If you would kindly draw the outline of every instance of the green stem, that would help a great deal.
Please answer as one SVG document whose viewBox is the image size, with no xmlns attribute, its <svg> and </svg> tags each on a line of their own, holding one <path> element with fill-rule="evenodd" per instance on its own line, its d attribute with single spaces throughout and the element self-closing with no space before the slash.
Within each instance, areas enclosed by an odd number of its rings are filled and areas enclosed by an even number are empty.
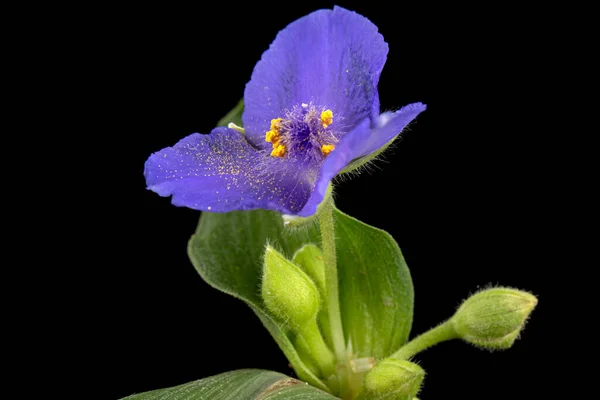
<svg viewBox="0 0 600 400">
<path fill-rule="evenodd" d="M 339 299 L 338 280 L 336 260 L 335 230 L 333 212 L 333 200 L 329 196 L 320 206 L 318 217 L 320 225 L 321 236 L 325 270 L 326 305 L 329 317 L 334 352 L 338 361 L 345 361 L 346 355 L 345 344 L 341 316 Z"/>
<path fill-rule="evenodd" d="M 328 195 L 319 207 L 318 214 L 318 218 L 320 226 L 325 275 L 326 308 L 329 316 L 329 323 L 331 330 L 331 338 L 336 359 L 336 368 L 338 396 L 343 399 L 349 399 L 353 397 L 350 379 L 351 379 L 351 371 L 346 350 L 341 314 L 339 298 L 338 279 L 336 260 L 335 228 L 333 213 L 334 209 L 330 186 L 328 189 Z"/>
<path fill-rule="evenodd" d="M 327 378 L 331 375 L 335 373 L 335 359 L 333 354 L 324 341 L 315 320 L 306 324 L 300 331 L 300 335 L 304 340 L 309 349 L 310 353 L 317 363 L 321 371 L 323 377 Z"/>
<path fill-rule="evenodd" d="M 321 370 L 316 360 L 312 353 L 312 350 L 306 340 L 304 336 L 298 333 L 294 339 L 294 346 L 300 358 L 305 365 L 313 374 L 317 376 L 321 376 Z"/>
<path fill-rule="evenodd" d="M 447 321 L 439 325 L 420 335 L 402 347 L 390 357 L 400 359 L 407 359 L 424 350 L 441 342 L 453 339 L 458 338 L 453 326 L 451 320 L 447 320 Z"/>
</svg>

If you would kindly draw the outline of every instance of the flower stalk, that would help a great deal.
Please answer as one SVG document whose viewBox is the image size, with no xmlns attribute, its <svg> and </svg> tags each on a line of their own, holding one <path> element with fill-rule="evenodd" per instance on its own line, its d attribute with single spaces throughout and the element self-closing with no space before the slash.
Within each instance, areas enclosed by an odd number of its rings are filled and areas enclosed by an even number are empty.
<svg viewBox="0 0 600 400">
<path fill-rule="evenodd" d="M 350 390 L 350 372 L 348 356 L 346 349 L 340 308 L 336 252 L 335 235 L 335 226 L 333 214 L 333 200 L 331 195 L 325 197 L 324 201 L 320 204 L 318 214 L 318 219 L 320 227 L 325 273 L 325 288 L 326 294 L 325 299 L 331 331 L 331 335 L 333 346 L 333 350 L 337 360 L 336 369 L 339 385 L 340 397 L 345 398 Z"/>
<path fill-rule="evenodd" d="M 321 334 L 317 325 L 316 320 L 312 320 L 302 327 L 299 333 L 298 344 L 305 345 L 308 352 L 314 359 L 320 370 L 321 375 L 326 378 L 335 373 L 335 358 L 331 351 L 327 346 Z"/>
<path fill-rule="evenodd" d="M 325 270 L 326 306 L 329 316 L 334 352 L 339 361 L 345 357 L 345 349 L 343 329 L 340 310 L 338 280 L 335 239 L 335 231 L 333 213 L 333 201 L 331 197 L 327 197 L 321 205 L 318 217 L 320 228 L 323 254 Z"/>
<path fill-rule="evenodd" d="M 393 358 L 404 360 L 408 359 L 420 352 L 441 342 L 457 338 L 459 338 L 452 324 L 451 319 L 441 324 L 420 335 L 402 347 L 391 356 Z"/>
</svg>

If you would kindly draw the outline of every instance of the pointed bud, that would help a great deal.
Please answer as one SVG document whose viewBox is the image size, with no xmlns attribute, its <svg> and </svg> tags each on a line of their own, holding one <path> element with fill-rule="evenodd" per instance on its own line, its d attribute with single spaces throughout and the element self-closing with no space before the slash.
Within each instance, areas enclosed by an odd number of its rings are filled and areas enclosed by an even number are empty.
<svg viewBox="0 0 600 400">
<path fill-rule="evenodd" d="M 288 260 L 271 246 L 267 246 L 264 255 L 264 264 L 262 284 L 262 296 L 268 310 L 283 321 L 287 322 L 292 329 L 297 329 L 308 322 L 315 319 L 320 307 L 320 298 L 318 290 L 310 278 L 298 267 Z"/>
<path fill-rule="evenodd" d="M 530 314 L 537 304 L 537 298 L 531 294 L 523 291 L 507 288 L 494 288 L 479 292 L 467 299 L 459 308 L 452 319 L 454 329 L 460 338 L 479 347 L 490 349 L 509 349 L 517 338 Z"/>
<path fill-rule="evenodd" d="M 371 398 L 391 400 L 412 400 L 420 389 L 426 372 L 418 365 L 409 361 L 392 358 L 387 358 L 379 362 L 365 375 L 363 390 L 364 398 L 370 399 Z"/>
<path fill-rule="evenodd" d="M 327 298 L 325 278 L 325 268 L 322 250 L 317 246 L 313 244 L 306 244 L 295 253 L 291 261 L 303 270 L 312 280 L 316 285 L 323 300 Z M 328 312 L 325 306 L 318 313 L 318 323 L 322 336 L 329 347 L 333 349 L 333 343 L 331 331 L 331 326 Z"/>
</svg>

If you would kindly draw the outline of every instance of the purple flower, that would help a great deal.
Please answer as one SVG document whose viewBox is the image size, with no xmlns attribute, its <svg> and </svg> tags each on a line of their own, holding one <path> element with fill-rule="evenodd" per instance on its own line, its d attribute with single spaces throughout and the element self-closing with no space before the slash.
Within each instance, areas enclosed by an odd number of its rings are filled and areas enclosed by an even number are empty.
<svg viewBox="0 0 600 400">
<path fill-rule="evenodd" d="M 313 214 L 324 197 L 329 182 L 352 161 L 377 151 L 400 133 L 426 106 L 420 103 L 411 104 L 395 112 L 381 113 L 377 88 L 379 77 L 387 57 L 388 47 L 374 24 L 360 15 L 336 6 L 331 10 L 319 10 L 297 20 L 281 31 L 257 64 L 244 93 L 245 109 L 242 117 L 245 133 L 225 127 L 217 127 L 208 135 L 192 134 L 173 146 L 152 154 L 145 164 L 145 176 L 148 188 L 162 196 L 172 195 L 172 204 L 204 211 L 225 212 L 234 210 L 267 209 L 293 215 L 308 216 Z"/>
</svg>

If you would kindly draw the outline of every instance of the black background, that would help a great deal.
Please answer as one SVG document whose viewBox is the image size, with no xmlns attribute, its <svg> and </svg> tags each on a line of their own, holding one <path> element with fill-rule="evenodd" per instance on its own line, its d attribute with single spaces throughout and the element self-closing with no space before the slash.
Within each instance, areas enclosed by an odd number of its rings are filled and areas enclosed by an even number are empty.
<svg viewBox="0 0 600 400">
<path fill-rule="evenodd" d="M 337 186 L 336 203 L 341 210 L 365 222 L 388 231 L 398 242 L 410 267 L 415 289 L 415 313 L 412 337 L 445 320 L 469 294 L 492 283 L 528 290 L 541 299 L 521 339 L 509 351 L 490 353 L 456 341 L 437 346 L 415 357 L 428 374 L 420 398 L 523 399 L 534 397 L 542 380 L 533 373 L 547 361 L 548 347 L 544 324 L 551 319 L 546 300 L 552 289 L 548 281 L 548 253 L 552 246 L 552 221 L 545 203 L 551 173 L 545 153 L 545 132 L 539 125 L 540 102 L 549 92 L 542 77 L 553 35 L 527 10 L 492 6 L 465 9 L 396 3 L 391 8 L 383 3 L 338 1 L 338 5 L 357 11 L 376 24 L 391 48 L 378 86 L 383 111 L 421 100 L 429 106 L 400 141 L 371 171 Z M 105 107 L 103 140 L 115 144 L 104 158 L 114 169 L 108 192 L 110 212 L 99 213 L 98 223 L 112 232 L 102 242 L 97 261 L 103 263 L 103 276 L 108 278 L 102 299 L 102 330 L 108 332 L 98 347 L 111 364 L 104 374 L 107 399 L 174 385 L 240 368 L 264 368 L 295 376 L 282 353 L 247 305 L 206 285 L 187 259 L 186 246 L 201 213 L 171 205 L 169 200 L 145 189 L 142 166 L 149 155 L 193 132 L 209 132 L 215 124 L 241 97 L 254 65 L 279 31 L 292 21 L 316 9 L 333 7 L 334 2 L 283 2 L 277 7 L 258 4 L 196 6 L 192 9 L 158 6 L 114 11 L 100 33 L 108 38 L 98 85 L 111 92 L 111 101 Z"/>
</svg>

